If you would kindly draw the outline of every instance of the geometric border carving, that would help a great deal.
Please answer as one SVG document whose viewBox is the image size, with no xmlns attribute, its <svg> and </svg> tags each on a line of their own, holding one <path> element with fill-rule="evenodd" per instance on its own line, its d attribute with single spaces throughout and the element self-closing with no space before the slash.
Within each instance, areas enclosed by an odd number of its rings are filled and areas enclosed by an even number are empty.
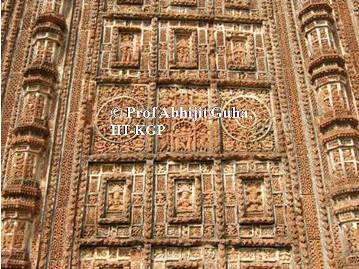
<svg viewBox="0 0 359 269">
<path fill-rule="evenodd" d="M 136 5 L 143 4 L 143 0 L 117 0 L 117 4 L 129 4 Z"/>
<path fill-rule="evenodd" d="M 112 262 L 100 261 L 95 264 L 95 269 L 130 269 L 131 267 L 131 262 L 129 261 L 120 261 Z"/>
<path fill-rule="evenodd" d="M 166 269 L 185 269 L 183 268 L 190 269 L 203 269 L 204 267 L 202 262 L 195 262 L 183 261 L 179 261 L 177 262 L 166 262 Z"/>
<path fill-rule="evenodd" d="M 100 216 L 99 221 L 100 224 L 130 224 L 131 204 L 132 183 L 132 179 L 131 175 L 127 174 L 113 174 L 111 175 L 106 175 L 102 177 L 101 184 L 100 203 L 99 211 L 100 209 L 99 216 Z M 109 181 L 124 181 L 124 203 L 123 207 L 124 211 L 118 216 L 114 217 L 107 217 L 106 206 L 107 198 L 108 200 L 107 193 L 107 186 Z"/>
<path fill-rule="evenodd" d="M 171 0 L 171 5 L 174 6 L 190 6 L 192 7 L 197 6 L 197 0 Z"/>
<path fill-rule="evenodd" d="M 198 175 L 190 174 L 169 174 L 168 177 L 168 218 L 168 223 L 197 223 L 201 222 L 201 208 L 202 200 L 201 195 L 202 197 L 201 186 L 201 176 L 197 174 Z M 186 181 L 194 181 L 195 193 L 194 198 L 195 196 L 194 205 L 194 212 L 186 213 L 180 215 L 182 216 L 177 216 L 176 212 L 175 203 L 175 184 L 177 180 Z"/>
<path fill-rule="evenodd" d="M 224 0 L 225 2 L 225 6 L 226 8 L 239 9 L 250 9 L 250 1 L 252 0 Z"/>
</svg>

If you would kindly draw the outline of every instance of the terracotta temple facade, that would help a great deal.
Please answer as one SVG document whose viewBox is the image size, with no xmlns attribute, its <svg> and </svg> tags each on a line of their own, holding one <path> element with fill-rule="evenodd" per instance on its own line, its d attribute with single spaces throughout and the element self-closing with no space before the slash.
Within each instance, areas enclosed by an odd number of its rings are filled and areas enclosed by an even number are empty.
<svg viewBox="0 0 359 269">
<path fill-rule="evenodd" d="M 359 268 L 359 0 L 30 0 L 2 0 L 2 7 L 2 81 L 2 268 L 95 269 L 301 269 Z M 223 118 L 193 120 L 175 119 L 111 118 L 110 113 L 113 106 L 128 107 L 239 107 L 251 115 L 243 120 Z M 117 124 L 163 124 L 167 130 L 160 135 L 113 136 L 107 132 L 113 121 Z"/>
</svg>

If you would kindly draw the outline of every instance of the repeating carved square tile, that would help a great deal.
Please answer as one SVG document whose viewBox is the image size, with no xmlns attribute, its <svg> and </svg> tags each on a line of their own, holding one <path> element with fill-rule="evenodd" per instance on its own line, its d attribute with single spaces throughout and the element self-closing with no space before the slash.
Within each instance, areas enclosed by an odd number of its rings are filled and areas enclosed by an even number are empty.
<svg viewBox="0 0 359 269">
<path fill-rule="evenodd" d="M 180 261 L 176 262 L 167 262 L 166 265 L 166 269 L 184 269 L 182 268 L 191 269 L 203 269 L 203 264 L 200 262 L 195 262 L 183 261 Z"/>
<path fill-rule="evenodd" d="M 219 268 L 218 265 L 218 258 L 217 249 L 214 247 L 207 246 L 205 247 L 183 247 L 153 248 L 153 268 L 160 269 L 215 269 Z"/>
<path fill-rule="evenodd" d="M 245 248 L 227 247 L 226 252 L 226 256 L 227 268 L 236 269 L 288 269 L 293 268 L 291 264 L 292 254 L 289 250 L 281 250 L 273 248 L 258 248 L 254 249 Z"/>
<path fill-rule="evenodd" d="M 128 261 L 124 261 L 120 262 L 100 262 L 96 263 L 95 269 L 130 269 L 131 267 L 131 263 Z"/>
<path fill-rule="evenodd" d="M 143 4 L 143 0 L 117 0 L 117 4 L 129 4 L 138 5 Z"/>
<path fill-rule="evenodd" d="M 109 164 L 94 164 L 90 166 L 89 185 L 86 196 L 85 218 L 82 237 L 86 239 L 93 239 L 106 237 L 110 236 L 116 238 L 142 238 L 144 220 L 143 211 L 143 201 L 136 203 L 138 197 L 143 195 L 145 188 L 145 171 L 143 163 L 125 163 L 115 164 L 111 163 Z"/>
<path fill-rule="evenodd" d="M 213 167 L 209 163 L 187 162 L 178 162 L 168 161 L 168 162 L 156 164 L 154 193 L 154 222 L 155 226 L 154 233 L 154 238 L 161 238 L 165 237 L 172 238 L 185 238 L 189 239 L 202 238 L 212 238 L 216 236 L 215 219 L 215 207 L 217 203 L 215 198 L 211 204 L 203 204 L 203 197 L 210 194 L 215 196 L 215 185 L 213 171 Z M 156 198 L 161 197 L 161 200 Z"/>
</svg>

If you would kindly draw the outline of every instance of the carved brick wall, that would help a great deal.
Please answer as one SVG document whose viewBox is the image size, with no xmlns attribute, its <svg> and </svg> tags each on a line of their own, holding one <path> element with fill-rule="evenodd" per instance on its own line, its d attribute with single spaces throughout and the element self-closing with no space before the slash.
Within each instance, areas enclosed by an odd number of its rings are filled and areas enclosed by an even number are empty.
<svg viewBox="0 0 359 269">
<path fill-rule="evenodd" d="M 296 268 L 351 269 L 358 267 L 359 248 L 358 191 L 359 156 L 358 105 L 359 46 L 357 37 L 358 5 L 356 1 L 234 0 L 156 0 L 22 1 L 2 1 L 3 86 L 4 108 L 2 218 L 2 267 L 7 268 L 181 269 L 292 269 Z M 130 106 L 139 109 L 164 108 L 213 107 L 234 108 L 246 112 L 245 119 L 157 119 L 129 118 L 111 115 L 112 108 L 125 108 Z M 143 125 L 164 124 L 166 128 L 162 135 L 111 135 L 111 124 Z"/>
</svg>

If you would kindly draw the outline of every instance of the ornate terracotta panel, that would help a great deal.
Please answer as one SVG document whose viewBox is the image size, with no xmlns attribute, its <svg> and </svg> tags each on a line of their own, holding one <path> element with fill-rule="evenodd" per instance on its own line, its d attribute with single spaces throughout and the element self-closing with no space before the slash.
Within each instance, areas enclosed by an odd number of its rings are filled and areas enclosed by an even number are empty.
<svg viewBox="0 0 359 269">
<path fill-rule="evenodd" d="M 2 252 L 1 267 L 5 269 L 63 269 L 68 268 L 125 269 L 359 269 L 359 114 L 358 110 L 359 90 L 359 3 L 354 0 L 158 0 L 109 0 L 73 1 L 51 0 L 18 1 L 1 2 L 2 116 Z M 173 118 L 159 117 L 163 108 L 173 117 L 171 109 L 215 109 L 214 113 L 235 110 L 241 113 L 235 117 L 192 118 L 188 115 L 178 115 Z M 155 112 L 156 117 L 140 115 L 127 116 L 128 107 Z M 163 132 L 150 132 L 154 126 L 164 126 Z"/>
</svg>

